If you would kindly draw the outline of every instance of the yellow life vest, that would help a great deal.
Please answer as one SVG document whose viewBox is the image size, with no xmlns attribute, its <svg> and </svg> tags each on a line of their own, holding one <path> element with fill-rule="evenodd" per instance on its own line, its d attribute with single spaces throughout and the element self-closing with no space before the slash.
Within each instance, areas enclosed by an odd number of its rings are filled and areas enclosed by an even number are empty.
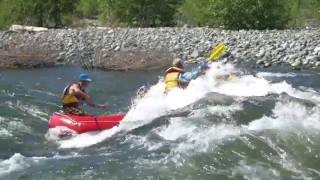
<svg viewBox="0 0 320 180">
<path fill-rule="evenodd" d="M 167 92 L 173 89 L 178 87 L 182 87 L 180 83 L 179 82 L 179 77 L 180 73 L 183 73 L 184 71 L 183 69 L 176 67 L 172 67 L 168 69 L 165 72 L 165 92 Z"/>
<path fill-rule="evenodd" d="M 69 94 L 69 90 L 70 88 L 73 84 L 69 85 L 63 90 L 62 100 L 63 106 L 67 106 L 78 107 L 80 103 L 80 102 L 79 98 L 72 94 Z"/>
</svg>

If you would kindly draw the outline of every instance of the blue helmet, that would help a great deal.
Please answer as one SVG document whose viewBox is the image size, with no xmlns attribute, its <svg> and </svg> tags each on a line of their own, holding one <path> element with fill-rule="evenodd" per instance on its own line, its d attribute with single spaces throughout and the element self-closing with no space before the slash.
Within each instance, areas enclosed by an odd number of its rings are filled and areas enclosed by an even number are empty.
<svg viewBox="0 0 320 180">
<path fill-rule="evenodd" d="M 79 80 L 82 81 L 92 82 L 92 80 L 87 74 L 83 73 L 81 73 L 79 77 Z"/>
</svg>

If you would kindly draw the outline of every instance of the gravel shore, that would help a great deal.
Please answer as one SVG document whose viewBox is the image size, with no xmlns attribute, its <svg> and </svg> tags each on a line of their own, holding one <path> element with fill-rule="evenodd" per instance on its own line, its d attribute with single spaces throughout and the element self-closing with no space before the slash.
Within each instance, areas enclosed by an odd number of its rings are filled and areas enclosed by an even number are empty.
<svg viewBox="0 0 320 180">
<path fill-rule="evenodd" d="M 105 28 L 99 29 L 95 29 L 80 30 L 70 29 L 52 29 L 42 32 L 18 32 L 4 31 L 0 32 L 0 67 L 5 68 L 27 68 L 52 66 L 62 64 L 79 64 L 85 67 L 109 70 L 146 70 L 163 68 L 169 65 L 174 57 L 179 57 L 185 60 L 193 60 L 200 61 L 205 60 L 212 46 L 220 42 L 225 42 L 229 48 L 228 54 L 222 60 L 236 63 L 243 62 L 258 67 L 266 67 L 284 64 L 292 66 L 294 68 L 320 68 L 320 30 L 283 30 L 257 31 L 253 30 L 249 31 L 233 31 L 205 28 Z"/>
</svg>

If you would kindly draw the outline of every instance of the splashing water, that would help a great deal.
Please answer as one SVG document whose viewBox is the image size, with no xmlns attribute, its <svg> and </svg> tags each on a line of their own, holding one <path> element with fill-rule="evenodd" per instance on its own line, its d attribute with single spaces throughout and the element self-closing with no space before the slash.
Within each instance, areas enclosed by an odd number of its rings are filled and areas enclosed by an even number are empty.
<svg viewBox="0 0 320 180">
<path fill-rule="evenodd" d="M 273 83 L 259 76 L 247 75 L 237 76 L 233 76 L 230 78 L 219 79 L 219 77 L 231 74 L 240 74 L 231 64 L 213 63 L 210 70 L 206 74 L 191 82 L 189 86 L 185 89 L 175 89 L 167 94 L 164 94 L 164 84 L 162 80 L 150 88 L 148 92 L 141 98 L 135 100 L 125 118 L 118 127 L 98 133 L 87 133 L 79 135 L 69 140 L 59 142 L 62 148 L 73 148 L 86 147 L 101 142 L 122 131 L 126 131 L 127 132 L 138 127 L 149 123 L 156 118 L 160 117 L 180 108 L 187 106 L 205 97 L 209 92 L 215 92 L 231 96 L 244 97 L 261 96 L 265 96 L 269 94 L 277 94 L 286 93 L 293 97 L 309 100 L 318 103 L 320 102 L 320 95 L 314 92 L 304 92 L 294 88 L 291 85 L 284 81 L 283 82 Z M 226 113 L 226 110 L 218 106 L 212 107 L 220 111 L 214 113 Z M 297 119 L 301 118 L 308 112 L 301 112 L 302 114 Z M 275 76 L 281 76 L 278 72 Z M 294 77 L 294 75 L 290 73 L 290 77 Z M 298 107 L 294 107 L 294 109 L 299 109 Z M 319 117 L 311 117 L 315 119 Z M 259 120 L 264 122 L 267 120 Z M 287 77 L 287 74 L 282 75 Z"/>
<path fill-rule="evenodd" d="M 41 140 L 47 129 L 45 119 L 49 117 L 49 113 L 55 111 L 55 104 L 43 103 L 36 101 L 29 101 L 30 109 L 27 103 L 34 94 L 22 95 L 18 92 L 9 88 L 0 92 L 1 103 L 0 108 L 4 109 L 0 117 L 0 134 L 2 139 L 0 148 L 0 152 L 5 152 L 0 161 L 0 178 L 11 179 L 27 178 L 36 179 L 52 178 L 85 179 L 217 179 L 316 179 L 320 178 L 320 153 L 319 149 L 320 143 L 320 112 L 319 74 L 292 72 L 259 72 L 255 75 L 245 74 L 231 64 L 213 63 L 210 70 L 206 74 L 191 82 L 186 89 L 176 89 L 164 95 L 164 84 L 162 79 L 155 82 L 143 96 L 140 95 L 134 98 L 125 118 L 120 125 L 109 130 L 74 135 L 69 139 L 56 138 L 58 129 L 50 129 L 45 139 Z M 55 93 L 45 93 L 37 88 L 31 87 L 33 93 L 46 97 L 50 101 Z M 122 92 L 121 96 L 130 91 L 126 99 L 133 96 L 140 85 Z M 114 87 L 109 84 L 99 85 L 99 89 L 108 89 Z M 108 91 L 99 97 L 109 94 L 111 98 L 112 93 Z M 49 92 L 59 92 L 61 87 Z M 118 112 L 120 107 L 116 107 L 113 112 Z M 122 83 L 128 77 L 123 75 Z M 9 148 L 13 149 L 12 153 L 7 153 Z M 122 106 L 128 106 L 129 100 Z M 118 73 L 115 77 L 122 77 Z M 117 99 L 120 103 L 124 99 Z"/>
</svg>

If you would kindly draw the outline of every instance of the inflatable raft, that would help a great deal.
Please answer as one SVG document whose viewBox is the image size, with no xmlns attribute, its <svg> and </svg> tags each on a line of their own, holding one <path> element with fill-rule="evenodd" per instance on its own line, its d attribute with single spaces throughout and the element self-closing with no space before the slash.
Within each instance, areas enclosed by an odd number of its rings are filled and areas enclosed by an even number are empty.
<svg viewBox="0 0 320 180">
<path fill-rule="evenodd" d="M 93 131 L 100 131 L 105 129 L 109 129 L 119 124 L 120 122 L 126 116 L 123 114 L 119 114 L 96 116 L 80 116 L 55 112 L 51 116 L 49 122 L 49 128 L 53 128 L 61 126 L 66 127 L 75 131 L 78 133 L 83 133 Z"/>
</svg>

